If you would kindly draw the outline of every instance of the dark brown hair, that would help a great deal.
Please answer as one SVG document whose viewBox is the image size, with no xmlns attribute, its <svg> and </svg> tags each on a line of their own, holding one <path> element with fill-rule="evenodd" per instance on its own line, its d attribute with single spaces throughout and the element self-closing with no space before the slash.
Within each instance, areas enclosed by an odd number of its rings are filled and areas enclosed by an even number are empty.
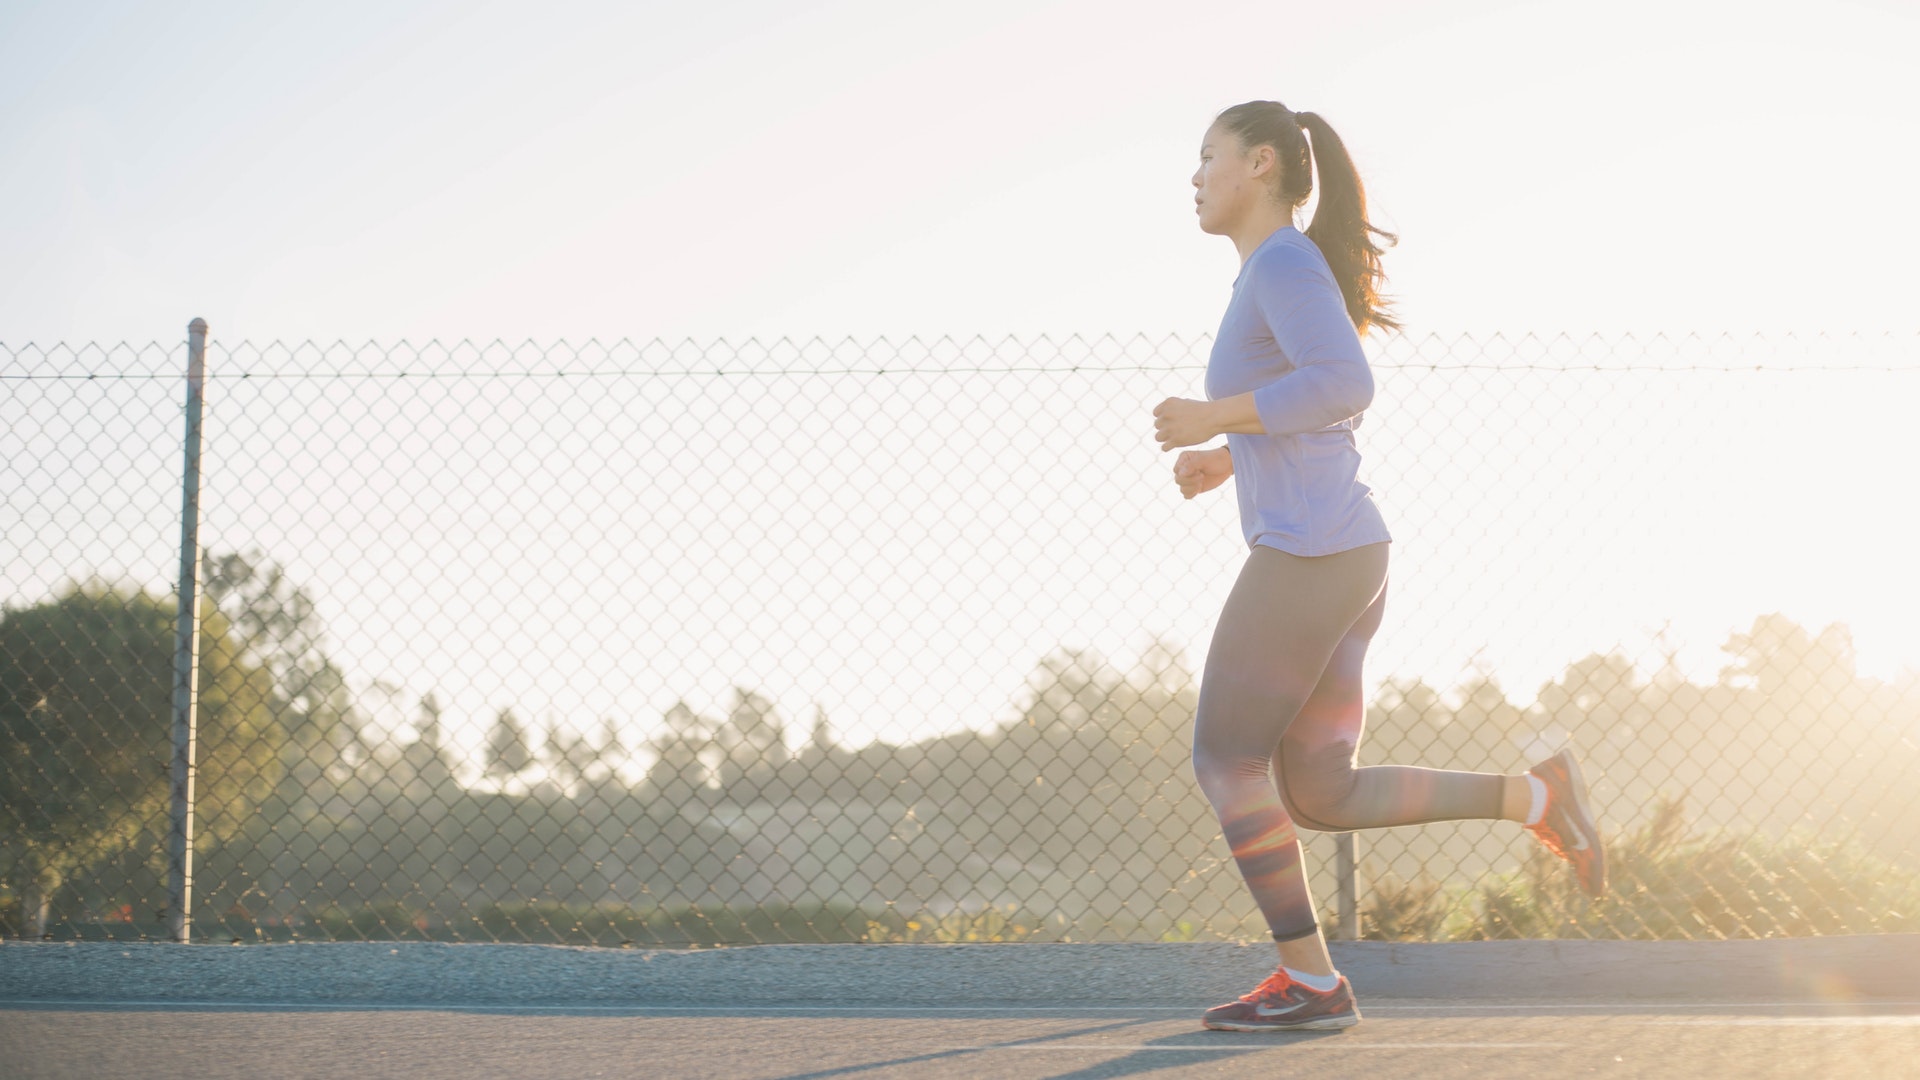
<svg viewBox="0 0 1920 1080">
<path fill-rule="evenodd" d="M 1244 149 L 1272 146 L 1279 164 L 1279 197 L 1296 210 L 1312 193 L 1315 158 L 1321 175 L 1321 191 L 1313 219 L 1304 232 L 1323 253 L 1340 288 L 1351 320 L 1361 334 L 1376 326 L 1392 330 L 1401 328 L 1377 289 L 1385 277 L 1379 263 L 1383 248 L 1373 240 L 1378 235 L 1391 247 L 1398 237 L 1367 222 L 1364 187 L 1343 143 L 1330 126 L 1314 112 L 1292 112 L 1276 101 L 1251 101 L 1221 111 L 1214 124 L 1237 137 Z"/>
</svg>

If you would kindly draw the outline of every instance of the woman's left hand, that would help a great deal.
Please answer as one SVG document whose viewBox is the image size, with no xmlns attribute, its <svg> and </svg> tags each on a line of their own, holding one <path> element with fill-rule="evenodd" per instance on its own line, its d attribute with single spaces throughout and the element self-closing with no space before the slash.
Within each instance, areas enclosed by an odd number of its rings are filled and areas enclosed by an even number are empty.
<svg viewBox="0 0 1920 1080">
<path fill-rule="evenodd" d="M 1163 451 L 1194 445 L 1205 442 L 1220 434 L 1221 430 L 1215 423 L 1211 402 L 1169 397 L 1154 408 L 1156 437 Z"/>
</svg>

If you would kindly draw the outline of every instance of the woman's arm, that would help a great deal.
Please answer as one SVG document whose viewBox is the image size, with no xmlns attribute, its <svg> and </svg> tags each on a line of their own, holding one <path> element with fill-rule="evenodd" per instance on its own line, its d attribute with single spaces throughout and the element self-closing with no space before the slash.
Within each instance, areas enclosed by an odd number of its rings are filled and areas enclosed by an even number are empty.
<svg viewBox="0 0 1920 1080">
<path fill-rule="evenodd" d="M 1296 369 L 1248 394 L 1249 402 L 1224 398 L 1217 422 L 1226 425 L 1220 430 L 1251 434 L 1296 434 L 1319 430 L 1362 413 L 1373 400 L 1373 377 L 1338 287 L 1309 252 L 1285 248 L 1256 268 L 1253 298 L 1276 344 Z"/>
<path fill-rule="evenodd" d="M 1251 267 L 1253 298 L 1279 348 L 1295 369 L 1247 393 L 1212 401 L 1169 398 L 1155 408 L 1156 434 L 1163 450 L 1200 444 L 1221 434 L 1297 434 L 1320 430 L 1361 413 L 1372 403 L 1374 380 L 1338 288 L 1308 252 L 1284 249 L 1263 256 L 1260 265 Z"/>
<path fill-rule="evenodd" d="M 1225 447 L 1208 450 L 1183 452 L 1176 460 L 1174 470 L 1176 482 L 1184 498 L 1191 500 L 1197 495 L 1216 488 L 1232 477 L 1234 471 L 1230 450 Z"/>
<path fill-rule="evenodd" d="M 1249 392 L 1206 403 L 1210 412 L 1209 423 L 1221 434 L 1268 434 L 1259 411 L 1255 392 Z"/>
<path fill-rule="evenodd" d="M 1163 451 L 1202 443 L 1222 434 L 1266 434 L 1255 405 L 1254 393 L 1244 393 L 1233 397 L 1210 401 L 1174 398 L 1165 399 L 1154 410 L 1156 437 Z"/>
</svg>

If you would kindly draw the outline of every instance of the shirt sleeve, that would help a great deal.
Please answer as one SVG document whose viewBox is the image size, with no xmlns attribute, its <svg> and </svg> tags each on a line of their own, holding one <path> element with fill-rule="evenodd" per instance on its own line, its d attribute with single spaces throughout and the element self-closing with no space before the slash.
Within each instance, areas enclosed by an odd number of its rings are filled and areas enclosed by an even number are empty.
<svg viewBox="0 0 1920 1080">
<path fill-rule="evenodd" d="M 1319 430 L 1362 413 L 1374 397 L 1374 380 L 1339 289 L 1317 258 L 1298 249 L 1280 248 L 1252 270 L 1253 299 L 1277 346 L 1296 369 L 1252 391 L 1256 411 L 1268 435 L 1297 434 Z"/>
</svg>

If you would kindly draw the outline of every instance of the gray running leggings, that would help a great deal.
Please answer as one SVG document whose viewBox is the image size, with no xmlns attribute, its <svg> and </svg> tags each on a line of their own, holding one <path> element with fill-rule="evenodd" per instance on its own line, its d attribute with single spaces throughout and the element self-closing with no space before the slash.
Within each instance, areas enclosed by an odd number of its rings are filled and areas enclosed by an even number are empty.
<svg viewBox="0 0 1920 1080">
<path fill-rule="evenodd" d="M 1384 612 L 1389 544 L 1378 543 L 1326 556 L 1300 557 L 1263 546 L 1254 546 L 1228 598 L 1212 639 L 1198 698 L 1193 757 L 1197 781 L 1219 818 L 1230 849 L 1276 940 L 1295 940 L 1317 932 L 1317 920 L 1305 876 L 1296 825 L 1315 831 L 1344 831 L 1447 820 L 1499 818 L 1504 776 L 1399 766 L 1354 767 L 1364 719 L 1361 678 L 1364 654 Z"/>
</svg>

